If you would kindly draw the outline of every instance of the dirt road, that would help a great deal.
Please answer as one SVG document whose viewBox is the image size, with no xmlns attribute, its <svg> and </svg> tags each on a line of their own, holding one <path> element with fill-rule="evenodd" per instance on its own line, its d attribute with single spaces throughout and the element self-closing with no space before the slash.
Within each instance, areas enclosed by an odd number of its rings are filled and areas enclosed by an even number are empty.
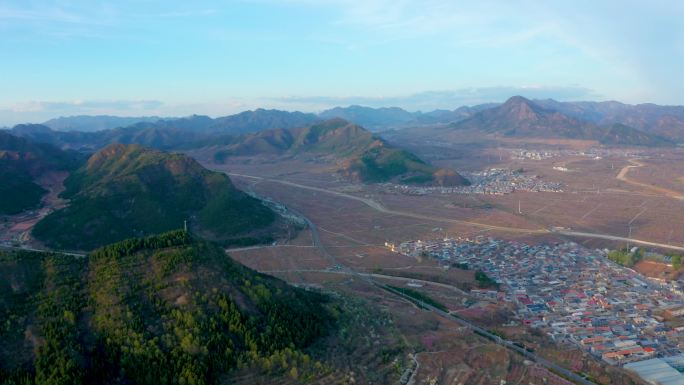
<svg viewBox="0 0 684 385">
<path fill-rule="evenodd" d="M 676 191 L 665 188 L 652 185 L 645 183 L 639 182 L 630 178 L 627 176 L 630 170 L 634 168 L 638 168 L 646 166 L 645 164 L 637 160 L 629 159 L 630 164 L 622 168 L 616 177 L 617 179 L 630 184 L 636 186 L 646 189 L 659 195 L 664 195 L 672 198 L 679 199 L 684 199 L 684 195 Z"/>
</svg>

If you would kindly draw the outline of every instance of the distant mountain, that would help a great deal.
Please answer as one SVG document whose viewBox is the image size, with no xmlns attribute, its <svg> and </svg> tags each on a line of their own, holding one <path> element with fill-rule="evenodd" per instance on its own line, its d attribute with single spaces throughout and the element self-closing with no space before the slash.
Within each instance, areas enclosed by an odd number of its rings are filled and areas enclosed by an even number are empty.
<svg viewBox="0 0 684 385">
<path fill-rule="evenodd" d="M 661 136 L 677 142 L 684 142 L 684 118 L 667 115 L 658 118 L 648 127 L 643 129 Z"/>
<path fill-rule="evenodd" d="M 571 111 L 571 115 L 576 116 L 581 115 L 572 104 L 565 104 L 553 101 L 544 101 L 543 106 L 520 96 L 516 96 L 509 99 L 502 105 L 480 111 L 470 118 L 451 125 L 452 129 L 468 129 L 482 131 L 486 133 L 502 135 L 510 137 L 531 138 L 562 138 L 592 140 L 597 140 L 601 143 L 607 145 L 638 146 L 671 146 L 675 144 L 668 138 L 618 123 L 604 126 L 567 115 L 551 108 L 562 106 L 564 111 Z"/>
<path fill-rule="evenodd" d="M 378 108 L 365 107 L 357 105 L 353 105 L 348 107 L 337 107 L 322 112 L 318 115 L 325 119 L 339 118 L 347 120 L 363 126 L 375 128 L 376 127 L 381 127 L 403 125 L 415 120 L 415 115 L 398 107 Z"/>
<path fill-rule="evenodd" d="M 11 131 L 16 135 L 28 138 L 32 140 L 52 144 L 56 146 L 88 152 L 95 151 L 113 143 L 134 144 L 166 150 L 171 149 L 182 148 L 189 143 L 203 140 L 210 140 L 215 137 L 228 134 L 234 135 L 271 129 L 301 127 L 308 125 L 321 120 L 316 115 L 297 112 L 290 112 L 275 110 L 258 109 L 229 116 L 213 119 L 207 116 L 195 115 L 182 118 L 139 122 L 128 126 L 91 132 L 71 131 L 56 131 L 45 125 L 25 124 L 15 126 Z"/>
<path fill-rule="evenodd" d="M 65 255 L 20 251 L 0 251 L 0 378 L 2 384 L 129 384 L 152 385 L 232 383 L 228 376 L 235 375 L 263 376 L 270 383 L 329 382 L 332 370 L 317 360 L 327 357 L 311 356 L 310 346 L 327 349 L 327 335 L 335 335 L 341 311 L 338 301 L 325 295 L 291 286 L 279 279 L 251 270 L 230 258 L 220 246 L 198 239 L 181 230 L 150 237 L 130 239 L 98 249 L 83 259 Z"/>
<path fill-rule="evenodd" d="M 585 139 L 597 137 L 597 128 L 593 125 L 568 116 L 556 111 L 545 108 L 521 96 L 513 96 L 502 105 L 481 111 L 475 114 L 470 118 L 454 124 L 452 127 L 456 129 L 475 129 L 490 133 L 496 133 L 507 136 L 516 137 L 532 137 L 551 138 L 555 137 Z"/>
<path fill-rule="evenodd" d="M 265 231 L 276 219 L 276 215 L 259 201 L 236 189 L 226 175 L 206 170 L 194 160 L 184 155 L 167 153 L 132 145 L 114 144 L 91 156 L 87 163 L 69 176 L 65 182 L 66 189 L 62 196 L 71 200 L 70 204 L 64 209 L 51 213 L 36 225 L 33 231 L 34 237 L 53 247 L 68 249 L 88 250 L 130 237 L 160 233 L 182 227 L 186 219 L 193 230 L 210 239 L 230 240 L 271 234 Z"/>
<path fill-rule="evenodd" d="M 99 131 L 128 126 L 141 122 L 152 122 L 160 120 L 161 118 L 152 116 L 150 117 L 124 117 L 104 115 L 93 116 L 86 115 L 62 117 L 48 120 L 42 124 L 56 131 L 77 131 L 88 132 Z"/>
<path fill-rule="evenodd" d="M 675 144 L 670 140 L 666 138 L 644 132 L 620 123 L 616 123 L 608 127 L 600 140 L 601 144 L 610 145 L 639 146 L 661 147 L 666 146 L 674 146 Z"/>
<path fill-rule="evenodd" d="M 302 128 L 286 130 L 273 130 L 232 138 L 227 138 L 224 145 L 215 153 L 214 160 L 221 163 L 229 156 L 243 156 L 262 155 L 324 157 L 339 162 L 338 172 L 344 176 L 364 182 L 385 182 L 392 181 L 402 183 L 448 185 L 463 185 L 469 182 L 453 171 L 435 168 L 408 152 L 391 146 L 362 127 L 342 119 L 336 118 Z"/>
<path fill-rule="evenodd" d="M 469 118 L 478 112 L 499 105 L 495 103 L 490 103 L 469 107 L 465 105 L 454 110 L 436 110 L 429 112 L 409 112 L 398 107 L 380 108 L 374 108 L 355 105 L 347 107 L 337 107 L 321 112 L 319 116 L 326 119 L 337 118 L 341 118 L 374 130 L 393 128 L 398 128 L 415 125 L 436 124 L 443 124 L 457 122 Z"/>
<path fill-rule="evenodd" d="M 103 147 L 107 140 L 107 133 L 112 130 L 95 132 L 63 131 L 56 131 L 44 125 L 36 124 L 20 124 L 15 126 L 11 130 L 12 134 L 18 136 L 37 142 L 50 144 L 63 149 L 70 149 L 80 151 L 91 151 Z"/>
<path fill-rule="evenodd" d="M 298 112 L 292 112 L 276 110 L 257 109 L 253 111 L 247 111 L 224 117 L 216 118 L 210 130 L 221 133 L 240 134 L 272 129 L 286 129 L 306 126 L 322 120 L 314 114 Z"/>
<path fill-rule="evenodd" d="M 28 138 L 34 141 L 52 144 L 59 147 L 87 152 L 92 152 L 114 143 L 134 144 L 161 149 L 169 149 L 209 136 L 206 131 L 215 121 L 211 118 L 206 116 L 194 115 L 188 117 L 170 120 L 160 120 L 153 122 L 140 122 L 130 126 L 93 132 L 69 131 L 56 131 L 44 125 L 32 124 L 23 124 L 13 127 L 11 132 L 16 135 Z"/>
<path fill-rule="evenodd" d="M 416 113 L 416 119 L 414 124 L 442 124 L 455 123 L 469 118 L 481 111 L 499 106 L 501 103 L 489 103 L 472 106 L 463 106 L 459 107 L 454 110 L 435 110 L 430 112 L 420 113 Z"/>
<path fill-rule="evenodd" d="M 78 154 L 66 152 L 48 144 L 32 142 L 24 138 L 17 137 L 6 131 L 0 131 L 0 198 L 0 214 L 15 214 L 38 206 L 43 195 L 47 192 L 36 180 L 47 173 L 58 171 L 69 171 L 78 167 L 82 160 Z"/>
<path fill-rule="evenodd" d="M 453 110 L 444 109 L 427 112 L 410 112 L 397 107 L 375 108 L 356 105 L 332 108 L 317 115 L 308 113 L 260 109 L 217 118 L 199 115 L 171 119 L 99 117 L 82 117 L 60 118 L 45 122 L 64 130 L 70 121 L 112 118 L 112 122 L 124 123 L 128 119 L 146 119 L 130 125 L 90 132 L 53 130 L 46 125 L 25 124 L 16 126 L 11 130 L 13 134 L 64 148 L 92 152 L 113 143 L 133 143 L 164 150 L 185 149 L 198 143 L 212 143 L 226 145 L 225 137 L 278 129 L 286 130 L 308 126 L 326 119 L 340 118 L 368 128 L 372 131 L 428 126 L 450 125 L 454 128 L 466 128 L 513 137 L 570 138 L 600 140 L 607 128 L 617 123 L 676 142 L 684 142 L 684 106 L 660 106 L 652 104 L 629 105 L 613 101 L 603 102 L 561 102 L 550 99 L 532 101 L 516 95 L 503 104 L 493 103 L 459 107 Z M 271 133 L 261 138 L 268 143 Z"/>
<path fill-rule="evenodd" d="M 559 102 L 552 99 L 535 100 L 534 102 L 544 107 L 558 111 L 569 116 L 599 125 L 608 126 L 616 123 L 620 123 L 653 134 L 662 136 L 675 141 L 684 141 L 684 106 L 663 106 L 652 104 L 644 104 L 630 105 L 614 101 L 596 102 Z"/>
</svg>

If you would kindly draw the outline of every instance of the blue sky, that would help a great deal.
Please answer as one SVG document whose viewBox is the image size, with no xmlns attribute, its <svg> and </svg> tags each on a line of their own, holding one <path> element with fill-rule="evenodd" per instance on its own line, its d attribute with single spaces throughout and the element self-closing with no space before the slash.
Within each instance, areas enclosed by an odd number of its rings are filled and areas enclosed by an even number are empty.
<svg viewBox="0 0 684 385">
<path fill-rule="evenodd" d="M 316 111 L 337 105 L 399 106 L 411 110 L 426 110 L 504 100 L 515 93 L 538 98 L 552 97 L 561 100 L 617 100 L 632 103 L 684 104 L 684 1 L 580 1 L 332 0 L 162 1 L 53 1 L 3 0 L 0 4 L 0 126 L 27 121 L 39 122 L 59 115 L 92 114 L 183 116 L 194 113 L 218 116 L 258 107 Z"/>
</svg>

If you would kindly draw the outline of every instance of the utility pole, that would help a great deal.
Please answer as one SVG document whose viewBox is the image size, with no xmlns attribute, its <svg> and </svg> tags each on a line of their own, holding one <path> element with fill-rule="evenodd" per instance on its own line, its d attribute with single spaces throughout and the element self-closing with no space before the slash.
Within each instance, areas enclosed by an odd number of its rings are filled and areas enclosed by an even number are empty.
<svg viewBox="0 0 684 385">
<path fill-rule="evenodd" d="M 187 220 L 184 220 L 184 231 L 186 232 L 188 231 L 187 226 Z"/>
</svg>

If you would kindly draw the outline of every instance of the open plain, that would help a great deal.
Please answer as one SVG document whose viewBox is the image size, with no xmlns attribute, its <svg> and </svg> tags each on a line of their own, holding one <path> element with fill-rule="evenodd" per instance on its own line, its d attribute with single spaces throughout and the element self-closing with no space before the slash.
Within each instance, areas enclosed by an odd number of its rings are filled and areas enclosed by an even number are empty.
<svg viewBox="0 0 684 385">
<path fill-rule="evenodd" d="M 407 240 L 486 236 L 532 244 L 574 241 L 590 248 L 616 248 L 650 242 L 664 247 L 649 247 L 650 250 L 666 252 L 684 247 L 684 216 L 672 214 L 684 210 L 684 202 L 672 194 L 678 182 L 663 183 L 664 176 L 677 170 L 652 172 L 646 177 L 640 172 L 659 163 L 660 155 L 640 149 L 597 150 L 589 144 L 572 142 L 545 148 L 543 140 L 529 151 L 534 158 L 539 151 L 549 155 L 541 159 L 519 158 L 519 142 L 484 149 L 473 172 L 495 168 L 517 170 L 540 179 L 563 184 L 560 192 L 517 191 L 501 195 L 446 192 L 429 188 L 422 192 L 403 193 L 386 185 L 365 185 L 349 182 L 335 174 L 332 165 L 290 159 L 278 164 L 258 158 L 243 158 L 218 165 L 203 159 L 206 167 L 227 173 L 240 188 L 283 204 L 309 221 L 310 226 L 294 238 L 269 245 L 229 249 L 229 254 L 252 268 L 280 277 L 293 284 L 339 290 L 381 302 L 397 323 L 399 333 L 407 339 L 415 365 L 407 383 L 430 383 L 437 377 L 441 381 L 468 377 L 454 369 L 465 358 L 454 354 L 454 346 L 443 345 L 452 333 L 464 333 L 458 326 L 435 315 L 430 316 L 365 281 L 403 287 L 412 286 L 479 324 L 499 328 L 512 313 L 510 309 L 475 300 L 467 291 L 476 287 L 474 272 L 457 268 L 443 269 L 432 258 L 407 256 L 390 250 L 391 246 Z M 461 338 L 458 350 L 487 351 L 486 356 L 467 365 L 470 370 L 497 354 L 504 354 L 511 363 L 500 378 L 525 378 L 537 376 L 553 378 L 549 383 L 566 383 L 545 368 L 520 362 L 521 357 L 476 336 Z M 611 369 L 578 350 L 564 352 L 547 339 L 535 337 L 535 345 L 544 354 L 571 369 L 597 374 L 610 383 L 622 383 L 632 377 L 619 370 Z M 434 321 L 433 331 L 414 334 L 418 314 Z M 466 162 L 461 155 L 455 158 L 440 156 L 432 161 L 440 166 L 456 167 Z M 672 149 L 666 155 L 671 158 L 682 156 L 679 149 Z M 646 270 L 667 271 L 658 264 Z M 519 332 L 510 332 L 516 338 L 522 338 Z M 447 147 L 440 154 L 453 153 Z M 655 182 L 662 188 L 652 188 Z"/>
</svg>

